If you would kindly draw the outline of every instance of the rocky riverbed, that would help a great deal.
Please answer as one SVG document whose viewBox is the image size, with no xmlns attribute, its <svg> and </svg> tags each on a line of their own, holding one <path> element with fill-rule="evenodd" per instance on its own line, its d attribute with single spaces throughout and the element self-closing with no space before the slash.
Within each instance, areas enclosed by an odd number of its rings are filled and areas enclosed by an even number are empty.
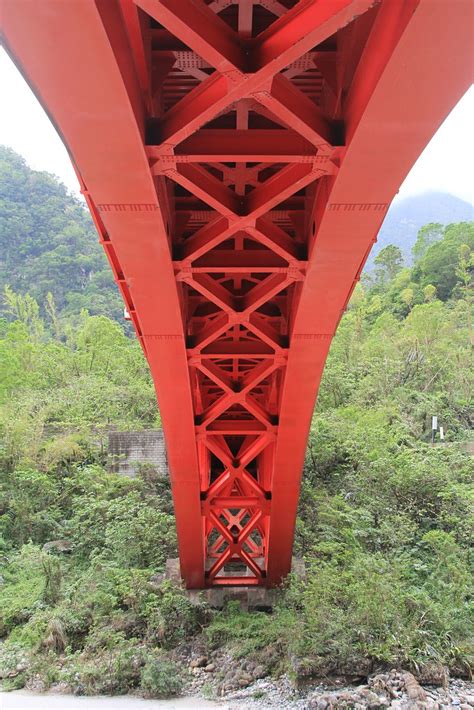
<svg viewBox="0 0 474 710">
<path fill-rule="evenodd" d="M 231 692 L 213 700 L 196 695 L 166 700 L 144 700 L 130 696 L 93 698 L 51 694 L 33 694 L 27 691 L 0 694 L 0 710 L 198 710 L 208 708 L 224 710 L 254 710 L 258 708 L 274 710 L 383 710 L 390 708 L 397 710 L 472 710 L 474 706 L 474 683 L 456 679 L 446 682 L 445 687 L 421 686 L 411 673 L 393 671 L 370 677 L 367 683 L 359 686 L 336 687 L 323 684 L 307 688 L 303 693 L 296 691 L 289 679 L 284 677 L 276 681 L 262 678 L 253 682 L 245 688 Z M 210 692 L 207 683 L 201 685 L 205 692 Z"/>
<path fill-rule="evenodd" d="M 204 666 L 194 666 L 194 681 L 187 686 L 188 696 L 166 700 L 144 700 L 131 696 L 91 698 L 63 695 L 58 687 L 54 693 L 37 694 L 26 691 L 0 694 L 0 710 L 143 710 L 197 710 L 207 708 L 226 710 L 255 710 L 259 708 L 271 710 L 382 710 L 472 710 L 474 706 L 474 683 L 458 679 L 446 680 L 444 685 L 421 685 L 410 672 L 394 670 L 369 677 L 367 683 L 355 686 L 328 684 L 309 685 L 302 691 L 298 691 L 287 676 L 276 680 L 261 678 L 253 681 L 245 687 L 227 692 L 218 685 L 214 686 L 208 681 L 210 670 L 206 671 Z"/>
<path fill-rule="evenodd" d="M 343 681 L 335 679 L 332 683 L 309 684 L 302 690 L 297 690 L 293 682 L 285 675 L 279 679 L 259 678 L 248 683 L 250 673 L 244 670 L 237 673 L 236 683 L 245 686 L 238 689 L 227 690 L 225 682 L 212 686 L 209 681 L 209 674 L 214 670 L 206 670 L 207 666 L 195 666 L 193 670 L 194 680 L 191 686 L 193 692 L 200 690 L 233 710 L 252 710 L 259 708 L 286 710 L 382 710 L 390 708 L 394 710 L 443 710 L 449 708 L 456 710 L 472 710 L 474 706 L 474 682 L 457 679 L 449 679 L 446 675 L 428 680 L 436 680 L 435 684 L 421 684 L 410 671 L 393 671 L 371 675 L 364 684 L 357 685 L 344 685 Z"/>
<path fill-rule="evenodd" d="M 83 698 L 84 690 L 80 684 L 76 686 L 62 681 L 47 686 L 41 676 L 33 676 L 27 681 L 24 694 L 2 694 L 0 698 L 0 710 L 39 710 L 43 708 L 67 710 L 77 708 L 83 710 L 106 708 L 130 710 L 136 707 L 151 708 L 181 708 L 188 710 L 207 707 L 219 707 L 223 710 L 254 710 L 259 707 L 274 710 L 428 710 L 474 710 L 474 683 L 469 680 L 449 677 L 448 669 L 440 664 L 428 663 L 416 674 L 400 669 L 362 675 L 362 668 L 350 667 L 350 675 L 314 677 L 314 669 L 308 659 L 294 659 L 292 677 L 285 675 L 275 678 L 269 672 L 270 651 L 266 648 L 252 659 L 237 657 L 233 651 L 222 649 L 211 650 L 199 639 L 192 644 L 184 644 L 174 652 L 174 661 L 183 674 L 184 684 L 182 697 L 165 701 L 145 701 L 135 696 Z M 10 681 L 23 671 L 27 663 L 26 655 L 3 677 Z"/>
</svg>

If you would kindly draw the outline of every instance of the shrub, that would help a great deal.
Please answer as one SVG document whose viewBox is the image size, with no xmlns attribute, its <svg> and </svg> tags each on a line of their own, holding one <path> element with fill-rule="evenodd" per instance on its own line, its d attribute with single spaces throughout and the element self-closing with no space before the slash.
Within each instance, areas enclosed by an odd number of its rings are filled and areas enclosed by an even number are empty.
<svg viewBox="0 0 474 710">
<path fill-rule="evenodd" d="M 10 643 L 0 645 L 0 677 L 3 678 L 3 688 L 6 690 L 14 690 L 24 687 L 27 676 L 27 670 L 30 660 L 29 655 L 20 644 Z"/>
<path fill-rule="evenodd" d="M 168 659 L 158 652 L 148 654 L 140 676 L 140 688 L 144 696 L 148 698 L 164 698 L 177 695 L 182 691 L 183 679 L 180 670 L 176 664 Z"/>
<path fill-rule="evenodd" d="M 91 654 L 87 652 L 77 653 L 68 657 L 61 678 L 70 685 L 75 693 L 89 695 L 101 694 L 110 695 L 117 695 L 126 694 L 139 686 L 141 669 L 144 662 L 145 649 L 133 640 L 123 641 L 117 637 L 118 645 L 109 650 L 104 650 Z"/>
<path fill-rule="evenodd" d="M 147 622 L 147 639 L 164 647 L 171 647 L 197 633 L 208 620 L 210 615 L 209 608 L 204 604 L 193 604 L 186 596 L 181 589 L 167 581 L 162 584 L 155 597 L 148 598 L 142 613 Z"/>
<path fill-rule="evenodd" d="M 355 553 L 340 561 L 326 561 L 315 564 L 309 574 L 307 584 L 299 586 L 303 602 L 303 633 L 291 636 L 290 648 L 299 655 L 311 654 L 320 658 L 323 667 L 329 662 L 333 671 L 365 661 L 413 667 L 432 660 L 452 667 L 454 661 L 468 664 L 470 659 L 468 637 L 469 619 L 468 602 L 470 593 L 466 560 L 449 535 L 428 533 L 426 544 L 437 550 L 431 563 L 425 554 L 418 559 L 401 556 L 389 559 L 379 554 Z"/>
<path fill-rule="evenodd" d="M 174 519 L 171 515 L 160 511 L 160 498 L 149 496 L 144 501 L 137 491 L 132 491 L 110 500 L 89 495 L 81 496 L 72 500 L 76 511 L 69 523 L 71 535 L 76 545 L 77 553 L 86 558 L 94 554 L 115 562 L 122 567 L 132 567 L 161 569 L 167 558 L 176 554 L 176 541 Z"/>
<path fill-rule="evenodd" d="M 12 557 L 9 565 L 4 569 L 5 583 L 0 586 L 0 637 L 6 636 L 15 626 L 26 622 L 38 610 L 44 607 L 43 595 L 44 591 L 44 576 L 42 564 L 43 555 L 35 545 L 24 545 L 21 551 Z"/>
</svg>

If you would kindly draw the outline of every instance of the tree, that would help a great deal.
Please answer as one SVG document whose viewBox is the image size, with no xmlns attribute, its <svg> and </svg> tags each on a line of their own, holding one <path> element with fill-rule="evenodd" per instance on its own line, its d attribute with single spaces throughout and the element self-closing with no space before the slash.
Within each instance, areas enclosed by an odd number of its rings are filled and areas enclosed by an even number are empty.
<svg viewBox="0 0 474 710">
<path fill-rule="evenodd" d="M 431 284 L 429 284 L 423 289 L 424 297 L 426 302 L 430 302 L 435 298 L 436 294 L 436 287 Z"/>
<path fill-rule="evenodd" d="M 388 245 L 383 248 L 374 260 L 374 262 L 378 268 L 377 271 L 378 282 L 383 285 L 391 281 L 402 268 L 403 264 L 403 259 L 401 249 L 395 245 Z"/>
<path fill-rule="evenodd" d="M 466 247 L 474 250 L 474 222 L 463 222 L 463 223 L 448 225 L 441 240 L 434 243 L 428 247 L 424 256 L 414 267 L 413 280 L 418 281 L 423 288 L 429 284 L 435 285 L 437 292 L 437 296 L 440 300 L 445 301 L 450 298 L 459 281 L 466 277 L 459 277 L 459 269 L 464 270 L 470 267 L 460 265 L 460 249 L 463 248 L 463 253 L 467 254 Z"/>
<path fill-rule="evenodd" d="M 58 341 L 61 339 L 61 330 L 57 314 L 56 304 L 55 303 L 54 298 L 51 292 L 48 292 L 46 296 L 45 306 L 45 310 L 51 321 L 51 322 L 55 336 Z"/>
<path fill-rule="evenodd" d="M 7 285 L 4 286 L 4 301 L 6 308 L 6 312 L 22 323 L 26 326 L 32 338 L 39 340 L 43 334 L 44 330 L 44 325 L 39 315 L 39 306 L 35 299 L 31 297 L 28 293 L 24 296 L 16 293 Z"/>
<path fill-rule="evenodd" d="M 403 303 L 407 306 L 409 311 L 410 311 L 413 305 L 414 299 L 414 292 L 412 288 L 407 287 L 401 292 L 400 297 Z"/>
<path fill-rule="evenodd" d="M 423 226 L 418 233 L 417 239 L 412 249 L 412 252 L 415 263 L 419 261 L 425 255 L 426 251 L 430 245 L 442 239 L 443 237 L 444 229 L 443 225 L 436 223 L 430 223 L 430 224 Z"/>
<path fill-rule="evenodd" d="M 474 266 L 474 256 L 469 245 L 467 244 L 462 244 L 459 248 L 459 262 L 456 270 L 456 274 L 459 280 L 458 284 L 458 288 L 464 299 L 471 302 L 473 296 L 472 279 L 472 274 Z"/>
</svg>

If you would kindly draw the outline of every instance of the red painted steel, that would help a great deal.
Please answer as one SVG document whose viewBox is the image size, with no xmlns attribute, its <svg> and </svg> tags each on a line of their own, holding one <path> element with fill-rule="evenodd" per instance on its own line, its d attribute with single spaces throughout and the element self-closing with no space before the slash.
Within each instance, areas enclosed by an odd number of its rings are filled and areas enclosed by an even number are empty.
<svg viewBox="0 0 474 710">
<path fill-rule="evenodd" d="M 114 274 L 154 377 L 167 443 L 175 507 L 182 575 L 188 587 L 234 584 L 278 585 L 290 567 L 295 517 L 308 430 L 328 347 L 392 198 L 418 155 L 471 81 L 472 0 L 74 0 L 2 0 L 2 23 L 7 47 L 54 122 L 69 151 Z"/>
</svg>

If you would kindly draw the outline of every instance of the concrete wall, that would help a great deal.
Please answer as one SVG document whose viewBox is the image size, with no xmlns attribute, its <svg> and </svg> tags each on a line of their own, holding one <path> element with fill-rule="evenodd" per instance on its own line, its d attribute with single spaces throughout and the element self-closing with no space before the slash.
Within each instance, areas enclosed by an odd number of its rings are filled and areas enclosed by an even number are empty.
<svg viewBox="0 0 474 710">
<path fill-rule="evenodd" d="M 168 477 L 168 466 L 163 432 L 159 430 L 153 431 L 149 430 L 134 432 L 109 432 L 108 439 L 109 469 L 121 475 L 132 477 L 137 475 L 140 464 L 150 464 L 160 474 Z"/>
</svg>

